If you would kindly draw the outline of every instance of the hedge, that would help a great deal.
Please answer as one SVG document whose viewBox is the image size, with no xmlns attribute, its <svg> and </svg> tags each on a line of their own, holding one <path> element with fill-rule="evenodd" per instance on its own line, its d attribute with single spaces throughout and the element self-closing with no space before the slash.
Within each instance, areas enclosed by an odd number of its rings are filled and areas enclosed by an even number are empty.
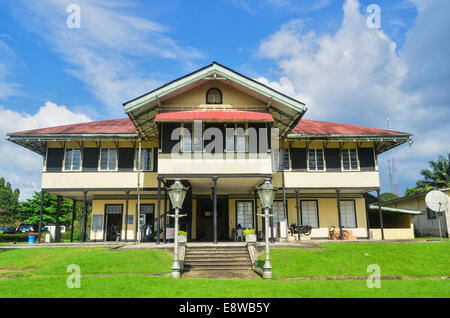
<svg viewBox="0 0 450 318">
<path fill-rule="evenodd" d="M 0 242 L 24 242 L 28 241 L 28 239 L 29 233 L 21 233 L 19 234 L 0 234 Z"/>
</svg>

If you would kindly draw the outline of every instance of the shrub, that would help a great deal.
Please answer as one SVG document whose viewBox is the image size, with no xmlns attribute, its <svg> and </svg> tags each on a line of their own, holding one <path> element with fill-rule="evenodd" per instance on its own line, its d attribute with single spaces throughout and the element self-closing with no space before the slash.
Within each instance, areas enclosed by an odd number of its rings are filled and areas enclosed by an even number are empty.
<svg viewBox="0 0 450 318">
<path fill-rule="evenodd" d="M 243 236 L 245 237 L 245 236 L 250 234 L 254 234 L 256 233 L 255 229 L 251 228 L 247 228 L 249 229 L 245 229 L 243 232 Z"/>
<path fill-rule="evenodd" d="M 19 234 L 0 234 L 0 242 L 24 242 L 28 241 L 28 239 L 29 233 L 21 233 Z"/>
<path fill-rule="evenodd" d="M 67 232 L 61 233 L 61 239 L 64 241 L 70 241 L 71 236 L 71 232 L 67 230 L 65 231 Z M 81 240 L 81 236 L 79 232 L 74 232 L 73 235 L 73 241 L 79 241 Z"/>
<path fill-rule="evenodd" d="M 183 231 L 178 231 L 178 235 L 187 235 L 187 232 Z"/>
</svg>

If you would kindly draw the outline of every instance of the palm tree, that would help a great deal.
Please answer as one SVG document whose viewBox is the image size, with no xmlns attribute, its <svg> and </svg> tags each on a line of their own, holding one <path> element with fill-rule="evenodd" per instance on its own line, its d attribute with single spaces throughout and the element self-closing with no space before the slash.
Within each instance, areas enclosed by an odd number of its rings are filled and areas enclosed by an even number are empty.
<svg viewBox="0 0 450 318">
<path fill-rule="evenodd" d="M 408 188 L 405 194 L 406 195 L 430 191 L 430 190 L 450 187 L 450 153 L 447 153 L 447 157 L 440 155 L 437 161 L 430 161 L 429 163 L 432 169 L 432 170 L 427 169 L 423 169 L 421 172 L 423 179 L 417 181 L 416 186 L 412 188 Z"/>
</svg>

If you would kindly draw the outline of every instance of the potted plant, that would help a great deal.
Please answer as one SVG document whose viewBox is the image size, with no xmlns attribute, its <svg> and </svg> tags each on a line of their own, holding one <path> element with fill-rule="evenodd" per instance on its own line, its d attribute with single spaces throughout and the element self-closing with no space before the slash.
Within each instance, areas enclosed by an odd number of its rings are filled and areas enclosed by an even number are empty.
<svg viewBox="0 0 450 318">
<path fill-rule="evenodd" d="M 187 232 L 183 231 L 178 231 L 178 242 L 181 243 L 186 243 L 187 241 Z"/>
<path fill-rule="evenodd" d="M 256 242 L 257 239 L 255 229 L 251 228 L 250 228 L 243 230 L 243 234 L 247 243 L 251 243 Z"/>
</svg>

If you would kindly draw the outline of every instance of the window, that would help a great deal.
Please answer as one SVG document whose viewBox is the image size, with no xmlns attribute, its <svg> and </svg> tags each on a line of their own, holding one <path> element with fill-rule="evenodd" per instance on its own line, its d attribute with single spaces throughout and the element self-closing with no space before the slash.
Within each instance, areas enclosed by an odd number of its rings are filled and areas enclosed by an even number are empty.
<svg viewBox="0 0 450 318">
<path fill-rule="evenodd" d="M 235 152 L 244 153 L 248 151 L 248 147 L 247 134 L 245 124 L 227 124 L 225 129 L 226 139 L 226 144 L 225 146 L 226 152 Z"/>
<path fill-rule="evenodd" d="M 222 104 L 222 94 L 220 90 L 216 88 L 212 88 L 208 90 L 206 96 L 206 103 L 209 104 Z"/>
<path fill-rule="evenodd" d="M 253 228 L 253 202 L 251 201 L 237 201 L 236 204 L 237 211 L 237 215 L 236 226 L 240 224 L 242 228 Z"/>
<path fill-rule="evenodd" d="M 355 149 L 342 149 L 342 164 L 343 170 L 351 171 L 352 170 L 358 170 L 358 161 L 357 150 Z"/>
<path fill-rule="evenodd" d="M 318 228 L 319 226 L 318 211 L 317 201 L 303 201 L 302 199 L 301 204 L 301 214 L 302 224 L 304 225 L 308 225 L 314 228 Z"/>
<path fill-rule="evenodd" d="M 324 158 L 323 149 L 308 149 L 308 160 L 309 170 L 316 171 L 323 171 L 324 169 Z"/>
<path fill-rule="evenodd" d="M 152 149 L 150 148 L 141 148 L 141 160 L 140 165 L 141 171 L 152 171 Z M 138 170 L 139 162 L 138 163 L 139 153 L 139 149 L 140 148 L 136 149 L 135 162 L 135 170 Z"/>
<path fill-rule="evenodd" d="M 284 154 L 283 152 L 283 148 L 281 148 L 280 150 L 279 148 L 278 162 L 279 168 L 278 166 L 279 171 L 285 170 L 289 170 L 290 168 L 290 156 L 289 149 L 284 148 Z M 284 163 L 284 168 L 283 166 Z"/>
<path fill-rule="evenodd" d="M 236 152 L 243 153 L 247 151 L 247 140 L 245 128 L 245 125 L 238 125 L 240 124 L 236 125 Z"/>
<path fill-rule="evenodd" d="M 103 148 L 105 149 L 101 149 L 100 162 L 100 170 L 105 171 L 115 171 L 116 169 L 117 153 L 117 149 L 113 148 Z"/>
<path fill-rule="evenodd" d="M 193 135 L 192 126 L 191 124 L 184 124 L 183 135 L 183 151 L 184 153 L 188 153 L 192 152 L 192 139 Z"/>
<path fill-rule="evenodd" d="M 77 171 L 81 170 L 81 149 L 67 148 L 65 153 L 64 168 L 65 171 Z"/>
<path fill-rule="evenodd" d="M 109 214 L 121 214 L 122 212 L 123 206 L 118 204 L 114 205 L 110 204 L 105 206 L 105 212 Z"/>
<path fill-rule="evenodd" d="M 356 222 L 356 216 L 355 205 L 354 201 L 342 201 L 340 202 L 341 210 L 341 218 L 342 226 L 346 228 L 355 228 L 357 227 Z"/>
<path fill-rule="evenodd" d="M 277 226 L 278 222 L 286 220 L 285 219 L 285 218 L 283 206 L 283 202 L 281 201 L 274 201 L 272 207 L 273 221 L 272 225 L 275 226 Z"/>
<path fill-rule="evenodd" d="M 430 220 L 437 219 L 437 215 L 435 211 L 433 211 L 428 208 L 427 207 L 426 213 L 427 211 L 427 219 Z"/>
</svg>

